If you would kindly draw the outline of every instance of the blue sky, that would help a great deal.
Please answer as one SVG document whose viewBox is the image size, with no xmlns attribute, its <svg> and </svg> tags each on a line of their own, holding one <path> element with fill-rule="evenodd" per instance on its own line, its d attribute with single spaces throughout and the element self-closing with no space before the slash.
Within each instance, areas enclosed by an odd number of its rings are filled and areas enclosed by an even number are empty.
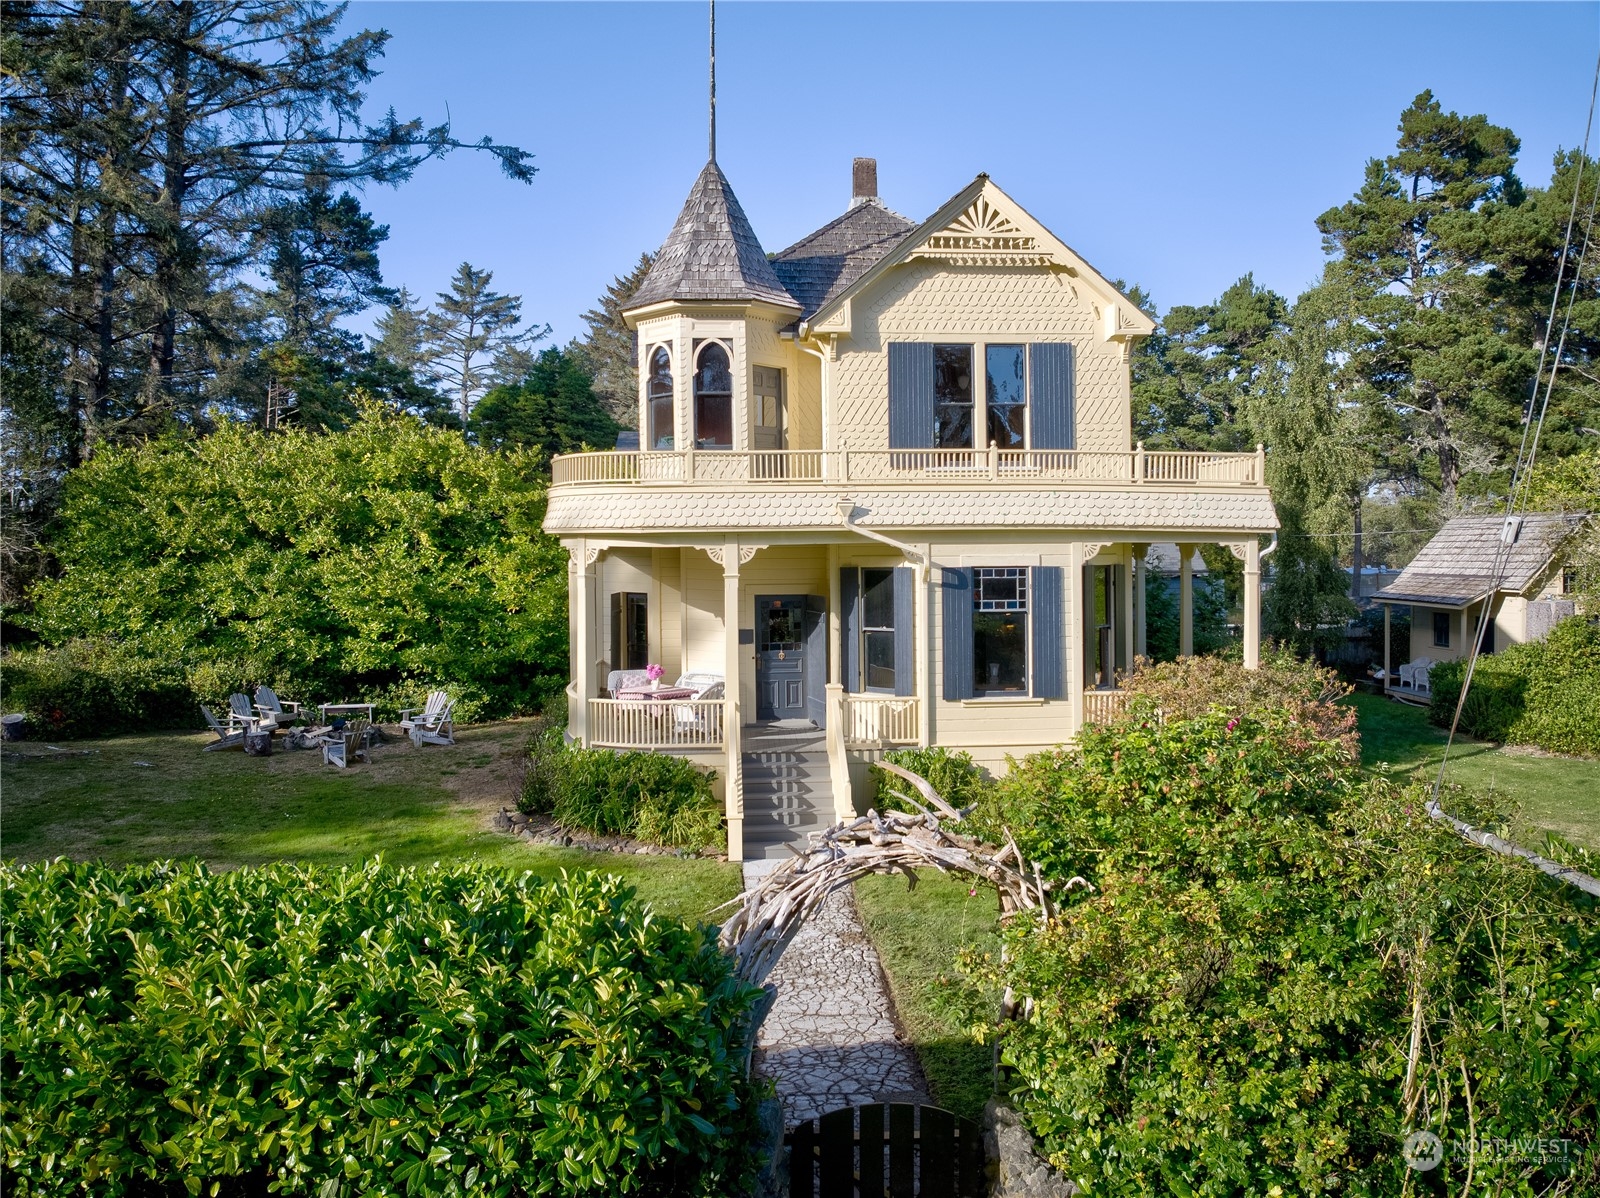
<svg viewBox="0 0 1600 1198">
<path fill-rule="evenodd" d="M 718 157 L 767 251 L 779 250 L 845 209 L 853 156 L 876 156 L 884 202 L 919 221 L 983 170 L 1102 272 L 1146 286 L 1161 307 L 1210 301 L 1244 272 L 1291 297 L 1316 280 L 1323 258 L 1313 219 L 1359 186 L 1364 161 L 1392 149 L 1399 112 L 1429 86 L 1448 110 L 1484 114 L 1520 135 L 1522 179 L 1545 184 L 1555 150 L 1580 145 L 1600 30 L 1600 4 L 724 3 L 718 5 Z M 400 189 L 371 188 L 363 200 L 392 233 L 382 253 L 386 281 L 431 299 L 463 260 L 494 271 L 496 289 L 523 295 L 528 319 L 551 324 L 563 343 L 609 281 L 664 238 L 706 156 L 706 6 L 702 3 L 355 2 L 347 23 L 393 33 L 368 105 L 436 123 L 448 114 L 459 137 L 493 136 L 533 152 L 539 172 L 530 186 L 505 180 L 488 156 L 464 154 L 426 165 Z"/>
</svg>

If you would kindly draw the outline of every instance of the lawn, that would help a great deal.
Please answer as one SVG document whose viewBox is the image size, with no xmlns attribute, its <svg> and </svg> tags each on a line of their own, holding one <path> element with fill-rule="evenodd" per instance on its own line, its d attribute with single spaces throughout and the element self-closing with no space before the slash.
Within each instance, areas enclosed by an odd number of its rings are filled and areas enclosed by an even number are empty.
<svg viewBox="0 0 1600 1198">
<path fill-rule="evenodd" d="M 459 728 L 457 745 L 416 748 L 405 742 L 378 747 L 373 762 L 342 771 L 322 765 L 319 753 L 278 751 L 268 758 L 248 758 L 239 750 L 201 752 L 210 735 L 146 734 L 84 742 L 51 742 L 67 752 L 56 754 L 40 743 L 11 743 L 0 767 L 0 854 L 18 863 L 58 856 L 126 863 L 160 858 L 197 857 L 219 869 L 286 859 L 329 865 L 355 864 L 379 854 L 389 863 L 409 865 L 475 860 L 511 869 L 553 874 L 562 869 L 598 870 L 623 876 L 662 913 L 697 920 L 740 890 L 738 866 L 710 860 L 597 854 L 531 845 L 491 829 L 490 816 L 515 801 L 531 719 Z"/>
<path fill-rule="evenodd" d="M 876 876 L 857 881 L 854 892 L 865 929 L 879 953 L 901 1026 L 915 1047 L 936 1103 L 962 1116 L 978 1120 L 993 1090 L 993 1049 L 974 1042 L 964 1029 L 972 1021 L 994 1019 L 1000 995 L 975 994 L 959 983 L 956 956 L 965 947 L 998 954 L 1000 944 L 994 891 L 981 886 L 973 896 L 968 880 L 923 870 L 915 890 L 909 890 L 902 876 Z"/>
<path fill-rule="evenodd" d="M 1507 796 L 1518 812 L 1512 823 L 1513 839 L 1537 851 L 1548 830 L 1593 850 L 1600 850 L 1600 761 L 1551 756 L 1515 747 L 1502 747 L 1459 736 L 1451 750 L 1445 781 L 1473 790 Z M 1437 776 L 1447 732 L 1431 724 L 1422 709 L 1374 695 L 1356 694 L 1346 700 L 1357 708 L 1363 766 L 1432 781 Z"/>
</svg>

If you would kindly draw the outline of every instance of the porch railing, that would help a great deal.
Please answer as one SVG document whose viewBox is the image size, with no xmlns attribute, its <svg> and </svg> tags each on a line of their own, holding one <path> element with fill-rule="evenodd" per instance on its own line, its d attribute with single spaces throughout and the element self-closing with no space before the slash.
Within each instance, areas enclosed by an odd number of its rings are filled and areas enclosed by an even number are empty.
<svg viewBox="0 0 1600 1198">
<path fill-rule="evenodd" d="M 1126 710 L 1131 697 L 1130 692 L 1119 690 L 1084 690 L 1084 724 L 1106 724 Z"/>
<path fill-rule="evenodd" d="M 723 745 L 725 700 L 690 699 L 665 701 L 634 699 L 590 699 L 588 709 L 588 740 L 591 747 L 634 749 L 667 748 L 714 748 Z"/>
<path fill-rule="evenodd" d="M 1206 485 L 1263 486 L 1264 453 L 1225 453 L 1145 450 L 1142 445 L 1130 451 L 954 449 L 738 451 L 734 450 L 606 451 L 559 455 L 552 460 L 553 484 L 707 484 L 750 483 L 797 484 L 923 481 L 949 483 L 996 481 L 1099 484 Z"/>
<path fill-rule="evenodd" d="M 846 694 L 844 702 L 844 740 L 848 747 L 886 747 L 918 744 L 919 738 L 919 700 L 915 697 L 857 694 Z"/>
</svg>

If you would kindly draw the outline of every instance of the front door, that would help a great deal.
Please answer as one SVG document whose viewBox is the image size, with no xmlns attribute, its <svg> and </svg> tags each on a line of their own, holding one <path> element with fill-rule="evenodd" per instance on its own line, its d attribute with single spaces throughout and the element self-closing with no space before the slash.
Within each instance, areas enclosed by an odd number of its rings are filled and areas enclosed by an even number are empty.
<svg viewBox="0 0 1600 1198">
<path fill-rule="evenodd" d="M 806 719 L 806 596 L 757 596 L 755 600 L 756 648 L 757 715 L 758 720 Z"/>
</svg>

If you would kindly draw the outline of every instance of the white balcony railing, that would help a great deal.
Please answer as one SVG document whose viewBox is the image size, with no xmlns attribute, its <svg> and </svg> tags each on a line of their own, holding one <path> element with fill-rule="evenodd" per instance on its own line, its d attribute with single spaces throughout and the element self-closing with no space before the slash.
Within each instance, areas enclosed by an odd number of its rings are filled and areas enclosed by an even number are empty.
<svg viewBox="0 0 1600 1198">
<path fill-rule="evenodd" d="M 915 482 L 957 483 L 998 481 L 1051 483 L 1263 486 L 1265 456 L 1259 448 L 1254 454 L 1145 450 L 1142 445 L 1130 451 L 909 449 L 905 450 L 800 450 L 774 451 L 698 450 L 655 452 L 607 451 L 558 455 L 552 462 L 553 484 L 564 484 L 791 484 Z"/>
<path fill-rule="evenodd" d="M 844 742 L 851 747 L 888 747 L 918 744 L 919 739 L 919 700 L 915 697 L 908 697 L 862 694 L 846 694 L 844 698 Z"/>
<path fill-rule="evenodd" d="M 633 749 L 669 748 L 714 748 L 722 745 L 726 701 L 701 699 L 670 700 L 622 699 L 590 699 L 588 707 L 588 743 L 590 747 Z"/>
<path fill-rule="evenodd" d="M 1084 724 L 1105 724 L 1110 722 L 1126 710 L 1131 697 L 1130 692 L 1119 690 L 1084 690 Z"/>
</svg>

